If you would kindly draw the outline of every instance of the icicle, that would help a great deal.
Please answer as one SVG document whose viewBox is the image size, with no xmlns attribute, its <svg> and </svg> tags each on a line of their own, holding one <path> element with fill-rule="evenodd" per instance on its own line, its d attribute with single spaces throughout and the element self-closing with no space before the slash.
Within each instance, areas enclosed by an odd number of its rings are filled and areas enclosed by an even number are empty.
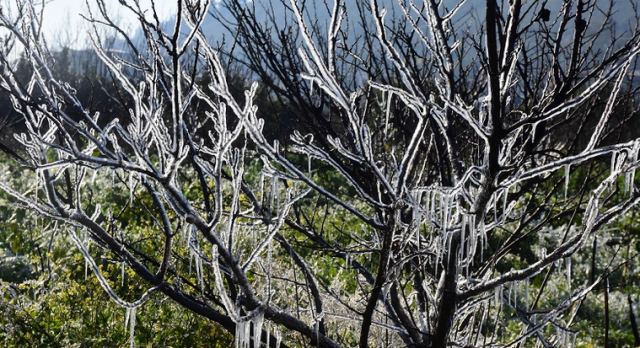
<svg viewBox="0 0 640 348">
<path fill-rule="evenodd" d="M 91 181 L 89 182 L 94 183 L 95 183 L 97 178 L 97 172 L 98 172 L 97 170 L 93 170 L 92 172 Z"/>
<path fill-rule="evenodd" d="M 277 197 L 277 180 L 275 176 L 276 175 L 272 176 L 270 197 L 271 199 L 270 206 L 273 210 L 274 212 L 277 211 L 276 203 L 277 205 L 278 201 L 276 195 Z"/>
<path fill-rule="evenodd" d="M 565 177 L 564 186 L 564 196 L 565 200 L 566 200 L 568 196 L 568 192 L 570 177 L 570 164 L 566 164 L 564 170 Z"/>
<path fill-rule="evenodd" d="M 540 122 L 537 122 L 532 125 L 531 138 L 535 142 L 536 131 L 538 127 L 539 123 Z"/>
<path fill-rule="evenodd" d="M 499 286 L 495 288 L 494 293 L 494 300 L 496 304 L 497 307 L 500 308 L 502 307 L 502 290 L 503 292 L 502 286 Z"/>
<path fill-rule="evenodd" d="M 123 260 L 121 263 L 121 286 L 124 287 L 125 277 L 125 263 Z"/>
<path fill-rule="evenodd" d="M 129 320 L 131 313 L 131 308 L 127 307 L 125 309 L 124 332 L 126 334 L 128 330 L 129 324 Z"/>
<path fill-rule="evenodd" d="M 272 248 L 272 244 L 271 240 L 270 240 L 267 245 L 267 254 L 266 269 L 268 273 L 266 274 L 273 274 L 272 272 L 273 266 L 272 268 L 273 253 Z M 268 297 L 267 301 L 269 301 L 271 297 L 272 293 L 272 289 L 270 277 L 268 278 L 267 287 L 267 297 Z"/>
<path fill-rule="evenodd" d="M 428 223 L 431 219 L 430 209 L 431 199 L 430 200 L 431 195 L 430 192 L 428 192 L 424 195 L 425 199 L 425 205 L 426 219 Z"/>
<path fill-rule="evenodd" d="M 420 327 L 422 331 L 427 332 L 428 332 L 428 314 L 427 314 L 422 311 L 420 311 L 420 316 L 419 314 L 420 322 Z"/>
<path fill-rule="evenodd" d="M 438 274 L 438 269 L 442 251 L 443 249 L 439 246 L 443 243 L 441 243 L 441 238 L 440 236 L 436 236 L 433 240 L 433 244 L 435 247 L 435 251 L 434 270 L 434 274 Z"/>
<path fill-rule="evenodd" d="M 451 258 L 453 257 L 457 257 L 458 254 L 456 254 L 452 256 L 451 250 L 451 246 L 452 238 L 453 233 L 445 232 L 445 240 L 446 238 L 445 244 L 445 248 L 444 250 L 448 251 L 448 258 L 446 261 L 447 263 L 453 261 Z"/>
<path fill-rule="evenodd" d="M 384 138 L 387 139 L 387 136 L 389 124 L 389 119 L 391 111 L 391 107 L 393 94 L 390 92 L 388 92 L 388 96 L 386 112 L 385 117 L 385 124 L 383 132 Z"/>
<path fill-rule="evenodd" d="M 486 247 L 487 241 L 487 237 L 484 219 L 482 216 L 480 222 L 479 220 L 478 228 L 480 232 L 480 237 L 481 241 L 480 250 L 481 253 L 480 258 L 481 261 L 484 261 L 484 248 Z"/>
<path fill-rule="evenodd" d="M 204 292 L 204 278 L 202 268 L 202 258 L 196 253 L 194 253 L 196 258 L 196 263 L 195 261 L 196 267 L 196 274 L 199 286 L 200 286 L 202 292 L 203 290 Z"/>
<path fill-rule="evenodd" d="M 461 245 L 459 249 L 459 252 L 462 253 L 465 247 L 466 227 L 466 219 L 467 221 L 466 215 L 462 215 L 461 222 L 461 234 L 460 241 Z M 457 256 L 461 259 L 463 258 L 461 256 Z"/>
<path fill-rule="evenodd" d="M 189 274 L 191 274 L 192 265 L 195 261 L 195 269 L 197 281 L 202 291 L 204 290 L 204 279 L 202 263 L 202 259 L 201 252 L 199 248 L 199 244 L 196 233 L 193 228 L 189 237 L 189 241 L 188 245 L 190 254 Z"/>
<path fill-rule="evenodd" d="M 271 339 L 270 331 L 270 327 L 271 326 L 267 325 L 265 330 L 266 332 L 266 338 L 265 347 L 268 348 L 270 347 L 270 337 Z"/>
<path fill-rule="evenodd" d="M 559 269 L 563 266 L 563 259 L 557 259 L 559 260 L 555 261 L 555 267 Z"/>
<path fill-rule="evenodd" d="M 129 322 L 130 326 L 129 333 L 130 331 L 130 347 L 133 348 L 135 347 L 135 339 L 134 341 L 135 335 L 136 315 L 136 307 L 132 307 L 130 310 Z"/>
<path fill-rule="evenodd" d="M 475 214 L 469 214 L 467 220 L 469 232 L 469 238 L 470 242 L 469 244 L 468 255 L 470 264 L 473 264 L 473 260 L 475 256 L 476 251 L 478 242 L 478 237 L 476 228 L 475 223 Z"/>
<path fill-rule="evenodd" d="M 435 220 L 437 219 L 436 212 L 436 193 L 435 191 L 431 191 L 430 193 L 431 197 L 430 210 L 430 217 Z"/>
<path fill-rule="evenodd" d="M 136 307 L 126 307 L 124 327 L 124 333 L 130 332 L 129 333 L 130 347 L 133 348 L 135 347 L 135 339 L 134 341 L 135 336 L 136 314 Z"/>
<path fill-rule="evenodd" d="M 507 187 L 503 192 L 503 202 L 502 219 L 503 223 L 506 222 L 507 216 L 507 202 L 509 190 Z"/>
<path fill-rule="evenodd" d="M 441 204 L 443 212 L 443 219 L 442 217 L 443 223 L 442 221 L 443 231 L 446 233 L 448 229 L 449 215 L 450 211 L 449 210 L 449 197 L 443 193 L 441 196 Z"/>
<path fill-rule="evenodd" d="M 241 320 L 236 323 L 235 343 L 235 347 L 238 348 L 244 348 L 246 339 L 245 334 L 245 326 L 247 326 L 247 324 L 245 321 Z"/>
<path fill-rule="evenodd" d="M 633 195 L 634 187 L 635 175 L 636 167 L 640 154 L 640 141 L 636 140 L 633 147 L 631 151 L 631 168 L 628 174 L 629 174 L 628 182 L 629 184 L 629 190 L 628 190 L 630 195 Z"/>
<path fill-rule="evenodd" d="M 572 261 L 571 257 L 568 257 L 566 260 L 566 273 L 569 291 L 571 294 L 572 284 L 572 280 L 571 276 L 572 270 Z"/>
<path fill-rule="evenodd" d="M 281 341 L 282 339 L 281 334 L 278 329 L 274 329 L 274 333 L 276 340 L 276 348 L 280 348 Z"/>
<path fill-rule="evenodd" d="M 481 305 L 482 307 L 482 315 L 479 324 L 478 330 L 476 331 L 478 334 L 479 336 L 483 331 L 483 327 L 487 319 L 488 306 L 489 305 L 485 303 Z"/>
<path fill-rule="evenodd" d="M 250 348 L 251 340 L 252 339 L 251 334 L 251 326 L 252 322 L 251 320 L 244 322 L 243 330 L 244 328 L 243 337 L 243 348 Z"/>
<path fill-rule="evenodd" d="M 494 220 L 497 224 L 498 218 L 497 205 L 497 201 L 499 196 L 499 192 L 495 192 L 493 196 L 493 206 L 494 216 Z"/>
<path fill-rule="evenodd" d="M 134 178 L 133 173 L 132 171 L 129 175 L 128 182 L 129 180 L 129 204 L 132 205 L 133 205 L 134 197 Z"/>
<path fill-rule="evenodd" d="M 264 314 L 261 310 L 253 319 L 252 321 L 253 325 L 253 347 L 260 347 L 261 336 L 263 323 L 264 323 Z"/>
<path fill-rule="evenodd" d="M 184 238 L 186 248 L 189 249 L 190 237 L 190 233 L 189 226 L 183 221 L 182 220 L 183 226 L 183 227 L 181 230 L 182 238 Z"/>
</svg>

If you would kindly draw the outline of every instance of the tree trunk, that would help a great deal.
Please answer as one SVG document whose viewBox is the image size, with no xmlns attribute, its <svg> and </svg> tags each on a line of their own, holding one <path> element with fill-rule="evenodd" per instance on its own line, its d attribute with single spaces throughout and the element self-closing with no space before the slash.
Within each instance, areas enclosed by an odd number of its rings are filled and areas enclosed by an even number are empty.
<svg viewBox="0 0 640 348">
<path fill-rule="evenodd" d="M 432 341 L 431 347 L 446 347 L 449 335 L 456 309 L 457 293 L 457 286 L 456 282 L 457 272 L 457 261 L 455 257 L 460 243 L 458 237 L 451 240 L 451 249 L 447 259 L 447 265 L 445 271 L 443 291 L 442 296 L 438 304 L 438 313 L 435 332 Z"/>
<path fill-rule="evenodd" d="M 640 334 L 636 318 L 633 307 L 633 302 L 631 296 L 631 294 L 628 294 L 627 299 L 628 299 L 629 311 L 630 321 L 632 330 L 634 337 L 634 346 L 640 346 Z"/>
</svg>

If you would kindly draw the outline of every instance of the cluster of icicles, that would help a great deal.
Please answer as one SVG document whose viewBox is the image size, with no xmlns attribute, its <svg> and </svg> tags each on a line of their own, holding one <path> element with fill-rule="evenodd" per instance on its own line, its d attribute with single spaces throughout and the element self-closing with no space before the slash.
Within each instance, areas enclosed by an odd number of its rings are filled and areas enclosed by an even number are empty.
<svg viewBox="0 0 640 348">
<path fill-rule="evenodd" d="M 212 248 L 212 260 L 211 264 L 215 278 L 215 284 L 224 306 L 231 318 L 236 323 L 235 342 L 235 348 L 249 348 L 253 341 L 253 347 L 260 347 L 264 324 L 264 311 L 262 307 L 259 307 L 245 315 L 241 314 L 241 306 L 233 301 L 227 294 L 223 282 L 223 278 L 218 263 L 214 261 L 218 259 L 217 249 L 214 245 Z M 266 337 L 265 348 L 271 345 L 270 341 L 271 337 L 270 332 L 272 331 L 275 338 L 275 347 L 279 348 L 281 341 L 281 334 L 275 327 L 271 328 L 267 324 L 264 330 Z"/>
<path fill-rule="evenodd" d="M 263 343 L 265 347 L 275 346 L 277 348 L 281 345 L 281 332 L 264 321 L 264 309 L 259 307 L 243 315 L 241 305 L 230 298 L 227 293 L 224 283 L 224 278 L 222 274 L 218 260 L 219 256 L 217 245 L 211 245 L 211 254 L 209 258 L 201 247 L 196 228 L 185 223 L 183 233 L 189 253 L 189 272 L 195 270 L 198 285 L 204 292 L 204 264 L 213 270 L 215 286 L 227 313 L 236 324 L 235 337 L 235 348 L 261 347 L 262 336 L 266 337 Z M 304 193 L 291 197 L 291 190 L 282 189 L 275 176 L 271 176 L 271 185 L 266 184 L 265 176 L 261 175 L 259 190 L 260 195 L 275 215 L 273 222 L 267 226 L 265 235 L 258 236 L 255 228 L 251 230 L 251 240 L 259 240 L 260 242 L 244 262 L 241 268 L 246 269 L 260 258 L 260 254 L 266 250 L 267 258 L 267 268 L 270 269 L 272 249 L 271 244 L 275 234 L 279 229 L 285 216 L 295 201 L 306 194 Z M 220 227 L 221 240 L 227 240 L 234 232 L 229 228 Z M 285 191 L 284 198 L 279 194 Z"/>
<path fill-rule="evenodd" d="M 467 187 L 460 185 L 452 188 L 434 187 L 424 187 L 413 191 L 412 203 L 413 221 L 419 224 L 413 229 L 417 245 L 424 245 L 425 238 L 430 239 L 426 241 L 434 255 L 434 265 L 441 265 L 444 258 L 452 248 L 452 237 L 458 233 L 460 244 L 456 255 L 452 255 L 460 271 L 459 275 L 470 282 L 474 282 L 470 277 L 470 270 L 473 262 L 484 261 L 483 251 L 487 243 L 487 232 L 508 222 L 508 218 L 515 208 L 517 203 L 510 196 L 510 188 L 517 187 L 520 182 L 529 179 L 525 176 L 519 181 L 517 177 L 493 193 L 489 199 L 486 210 L 480 219 L 467 208 L 476 196 L 475 187 Z M 632 194 L 634 189 L 635 171 L 639 157 L 640 141 L 634 141 L 632 146 L 611 151 L 603 151 L 600 155 L 610 154 L 611 158 L 610 176 L 608 180 L 614 183 L 617 177 L 623 177 L 623 193 Z M 495 290 L 495 296 L 487 299 L 500 308 L 504 306 L 512 308 L 516 311 L 523 310 L 529 305 L 529 279 L 499 286 Z M 551 323 L 556 331 L 554 340 L 556 344 L 569 347 L 575 344 L 576 332 L 561 324 L 562 321 L 549 315 L 542 318 L 535 315 L 525 320 L 530 321 L 522 331 L 523 338 L 540 333 L 545 323 Z M 563 165 L 554 166 L 543 172 L 538 172 L 533 176 L 546 176 L 558 171 L 563 171 L 564 199 L 569 198 L 571 166 L 581 163 L 568 161 Z M 572 290 L 572 261 L 570 256 L 554 262 L 555 269 L 562 270 L 566 278 L 567 290 L 572 298 L 577 296 L 578 289 Z M 419 227 L 424 223 L 437 233 L 423 235 Z M 481 302 L 467 310 L 474 311 L 486 307 Z M 546 258 L 546 250 L 541 250 L 540 260 Z M 469 337 L 462 339 L 471 342 Z"/>
<path fill-rule="evenodd" d="M 125 332 L 129 330 L 129 339 L 131 348 L 135 347 L 135 336 L 136 314 L 137 308 L 143 305 L 148 300 L 150 295 L 157 289 L 153 287 L 144 292 L 140 298 L 133 302 L 128 302 L 119 297 L 111 287 L 100 271 L 92 256 L 90 254 L 85 243 L 78 236 L 73 229 L 69 229 L 69 235 L 76 246 L 81 252 L 85 260 L 85 273 L 87 268 L 91 269 L 97 278 L 101 286 L 112 300 L 118 305 L 126 309 L 124 326 Z"/>
<path fill-rule="evenodd" d="M 436 258 L 434 264 L 439 265 L 447 250 L 451 249 L 452 238 L 456 233 L 460 233 L 461 246 L 457 255 L 457 263 L 467 275 L 470 267 L 473 263 L 477 253 L 480 253 L 480 260 L 484 259 L 483 251 L 487 242 L 487 231 L 505 222 L 507 217 L 515 206 L 515 202 L 508 202 L 509 188 L 497 190 L 491 197 L 489 203 L 493 211 L 488 214 L 494 217 L 487 224 L 484 219 L 477 219 L 475 214 L 460 206 L 459 195 L 462 189 L 425 188 L 414 191 L 413 197 L 416 203 L 412 210 L 414 215 L 413 221 L 424 222 L 435 230 L 442 232 L 435 234 L 430 242 L 431 248 Z M 420 243 L 422 236 L 419 228 L 414 228 L 416 242 Z"/>
<path fill-rule="evenodd" d="M 269 347 L 274 344 L 276 348 L 280 348 L 281 338 L 281 334 L 275 327 L 271 328 L 268 324 L 265 326 L 263 308 L 259 307 L 253 311 L 245 315 L 241 315 L 241 307 L 229 298 L 224 287 L 223 278 L 219 265 L 217 261 L 218 257 L 217 247 L 213 246 L 211 250 L 211 259 L 208 259 L 200 248 L 195 228 L 192 227 L 185 232 L 187 244 L 190 254 L 190 261 L 189 270 L 195 269 L 198 284 L 203 291 L 204 286 L 203 263 L 212 267 L 214 274 L 216 287 L 222 299 L 224 306 L 231 318 L 236 323 L 235 340 L 235 348 L 247 348 L 251 347 L 253 341 L 253 347 L 260 347 L 263 330 L 266 334 L 266 340 L 264 346 Z M 270 331 L 275 339 L 274 343 L 271 342 L 271 336 Z"/>
<path fill-rule="evenodd" d="M 190 270 L 194 262 L 198 284 L 202 290 L 204 286 L 203 267 L 203 261 L 213 267 L 216 280 L 216 285 L 223 298 L 223 302 L 236 325 L 235 342 L 235 348 L 250 348 L 252 341 L 254 347 L 260 347 L 263 328 L 266 333 L 265 348 L 274 345 L 279 348 L 281 341 L 281 333 L 276 329 L 264 324 L 264 313 L 262 308 L 258 308 L 244 316 L 240 315 L 240 307 L 232 302 L 224 290 L 223 280 L 217 260 L 217 248 L 213 247 L 211 261 L 207 260 L 200 249 L 195 229 L 188 229 L 186 241 L 190 252 Z M 102 274 L 90 253 L 87 247 L 88 238 L 81 239 L 71 228 L 68 233 L 76 246 L 81 252 L 85 261 L 85 277 L 88 268 L 92 270 L 100 284 L 111 299 L 118 305 L 126 310 L 125 315 L 124 328 L 129 334 L 130 348 L 135 347 L 136 312 L 138 307 L 142 306 L 156 289 L 155 287 L 149 289 L 137 300 L 133 302 L 127 302 L 117 295 Z M 271 343 L 272 331 L 275 342 Z M 122 269 L 126 268 L 123 263 Z"/>
<path fill-rule="evenodd" d="M 259 309 L 243 317 L 238 316 L 233 320 L 236 320 L 235 345 L 236 348 L 248 348 L 252 346 L 251 344 L 253 341 L 253 347 L 261 347 L 261 339 L 264 326 L 264 330 L 266 334 L 264 347 L 270 347 L 272 343 L 271 342 L 270 328 L 267 322 L 265 326 L 263 310 L 259 308 Z M 275 347 L 280 348 L 281 337 L 280 332 L 274 329 L 273 331 L 275 339 Z"/>
<path fill-rule="evenodd" d="M 468 206 L 477 194 L 475 186 L 465 187 L 465 180 L 458 186 L 451 188 L 434 186 L 415 189 L 413 193 L 413 221 L 420 223 L 425 223 L 441 233 L 435 234 L 430 244 L 433 251 L 436 256 L 435 265 L 439 264 L 446 250 L 450 250 L 451 238 L 455 233 L 460 233 L 461 246 L 457 256 L 457 264 L 467 271 L 479 251 L 480 260 L 484 260 L 483 250 L 487 241 L 487 232 L 507 222 L 507 218 L 515 207 L 517 202 L 509 200 L 510 188 L 516 186 L 530 177 L 549 175 L 558 170 L 564 170 L 564 198 L 568 197 L 572 161 L 567 161 L 565 165 L 551 166 L 546 170 L 530 176 L 525 174 L 520 178 L 516 175 L 513 179 L 506 182 L 491 195 L 486 211 L 482 214 L 482 218 L 478 219 L 474 213 L 461 206 L 460 202 L 464 201 Z M 624 192 L 632 194 L 636 168 L 639 160 L 640 142 L 637 140 L 616 150 L 603 150 L 597 155 L 605 155 L 609 153 L 611 157 L 611 165 L 610 172 L 613 177 L 622 175 L 624 179 Z M 416 241 L 420 244 L 420 228 L 414 228 Z M 464 178 L 471 179 L 474 170 L 470 170 Z M 584 160 L 593 157 L 588 155 Z M 577 165 L 581 162 L 576 159 Z"/>
</svg>

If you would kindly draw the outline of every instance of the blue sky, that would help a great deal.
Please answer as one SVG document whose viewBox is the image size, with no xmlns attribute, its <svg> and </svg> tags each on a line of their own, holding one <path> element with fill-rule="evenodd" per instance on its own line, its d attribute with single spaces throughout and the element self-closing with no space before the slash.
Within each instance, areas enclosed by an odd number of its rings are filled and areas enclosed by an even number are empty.
<svg viewBox="0 0 640 348">
<path fill-rule="evenodd" d="M 51 0 L 46 6 L 43 27 L 44 31 L 51 42 L 57 42 L 74 47 L 79 47 L 86 46 L 86 35 L 88 27 L 86 21 L 78 15 L 86 13 L 86 4 L 84 0 Z M 129 27 L 131 31 L 135 31 L 134 18 L 130 12 L 118 5 L 116 0 L 106 0 L 107 4 L 111 3 L 111 13 L 124 25 Z M 164 18 L 170 17 L 175 1 L 171 0 L 155 0 L 156 5 L 161 16 Z M 142 0 L 148 6 L 152 0 Z M 88 2 L 93 5 L 93 0 Z"/>
</svg>

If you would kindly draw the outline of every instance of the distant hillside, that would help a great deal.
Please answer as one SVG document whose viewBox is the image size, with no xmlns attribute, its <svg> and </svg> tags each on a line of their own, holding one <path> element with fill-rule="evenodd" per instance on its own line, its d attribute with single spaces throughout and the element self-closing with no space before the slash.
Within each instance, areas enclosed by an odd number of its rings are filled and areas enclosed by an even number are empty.
<svg viewBox="0 0 640 348">
<path fill-rule="evenodd" d="M 221 18 L 228 24 L 233 24 L 233 17 L 224 5 L 211 5 L 211 14 L 203 24 L 202 28 L 211 43 L 230 42 L 233 36 L 215 17 Z M 289 15 L 280 1 L 253 0 L 255 1 L 247 1 L 247 9 L 255 12 L 258 19 L 264 23 L 268 22 L 270 17 L 264 5 L 268 6 L 269 11 L 273 9 L 273 18 L 279 18 L 278 23 L 282 25 L 286 22 L 284 18 Z M 461 25 L 468 26 L 471 31 L 475 30 L 482 22 L 484 9 L 481 1 L 467 0 L 461 9 L 453 20 Z M 612 9 L 615 29 L 618 34 L 629 30 L 630 26 L 635 25 L 633 5 L 631 1 L 614 1 Z M 319 2 L 310 2 L 306 9 L 309 22 L 315 22 L 321 26 L 326 25 L 330 18 L 330 11 Z M 404 16 L 398 7 L 396 0 L 379 0 L 380 6 L 387 9 L 387 20 L 398 19 Z M 551 15 L 551 20 L 560 15 L 564 0 L 549 0 L 546 5 Z M 595 10 L 592 20 L 592 24 L 589 30 L 595 31 L 601 26 L 603 17 L 600 11 Z M 175 22 L 175 15 L 166 20 L 163 24 L 163 28 L 170 32 Z M 346 1 L 347 13 L 356 13 L 356 1 Z M 444 0 L 442 9 L 451 9 L 459 0 Z M 134 42 L 143 43 L 143 34 L 139 31 L 134 34 Z M 538 13 L 529 12 L 526 18 L 532 19 L 536 17 Z M 349 16 L 349 20 L 355 20 L 354 16 Z M 354 25 L 356 32 L 360 24 Z M 602 12 L 607 8 L 601 8 Z M 572 30 L 571 24 L 568 30 Z M 287 5 L 288 0 L 284 0 Z M 290 19 L 289 24 L 293 23 Z"/>
</svg>

